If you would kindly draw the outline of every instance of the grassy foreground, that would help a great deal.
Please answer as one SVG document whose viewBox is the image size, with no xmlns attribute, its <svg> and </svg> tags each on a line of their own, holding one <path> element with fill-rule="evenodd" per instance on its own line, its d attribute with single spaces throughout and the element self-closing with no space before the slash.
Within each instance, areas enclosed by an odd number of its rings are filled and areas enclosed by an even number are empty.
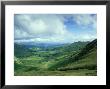
<svg viewBox="0 0 110 89">
<path fill-rule="evenodd" d="M 52 52 L 52 50 L 48 50 L 44 51 L 32 52 L 35 54 L 29 54 L 30 56 L 25 57 L 21 58 L 15 57 L 14 64 L 14 75 L 17 76 L 97 76 L 97 52 L 96 43 L 95 46 L 93 42 L 88 44 L 80 51 L 76 51 L 78 52 L 76 54 L 72 49 L 72 51 L 68 53 L 63 50 L 65 49 L 63 49 L 62 53 L 58 54 L 53 54 L 56 52 L 55 48 Z M 61 47 L 59 51 L 61 51 L 62 49 Z"/>
</svg>

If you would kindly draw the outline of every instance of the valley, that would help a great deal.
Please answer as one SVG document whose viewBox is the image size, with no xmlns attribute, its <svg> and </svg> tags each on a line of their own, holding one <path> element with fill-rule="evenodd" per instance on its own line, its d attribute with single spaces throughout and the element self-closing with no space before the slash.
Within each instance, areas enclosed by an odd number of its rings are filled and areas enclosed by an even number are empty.
<svg viewBox="0 0 110 89">
<path fill-rule="evenodd" d="M 97 39 L 96 39 L 92 41 L 80 42 L 76 42 L 69 44 L 39 44 L 35 44 L 25 43 L 27 44 L 14 43 L 14 75 L 17 76 L 96 76 L 97 74 Z"/>
</svg>

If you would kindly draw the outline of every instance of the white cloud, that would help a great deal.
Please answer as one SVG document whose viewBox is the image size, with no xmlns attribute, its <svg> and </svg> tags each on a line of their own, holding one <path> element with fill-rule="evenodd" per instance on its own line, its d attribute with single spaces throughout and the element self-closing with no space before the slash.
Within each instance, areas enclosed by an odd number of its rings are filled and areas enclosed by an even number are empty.
<svg viewBox="0 0 110 89">
<path fill-rule="evenodd" d="M 15 15 L 15 41 L 20 42 L 59 42 L 57 43 L 62 42 L 71 42 L 78 41 L 79 39 L 83 41 L 84 40 L 88 40 L 93 39 L 92 35 L 88 35 L 90 34 L 84 36 L 84 34 L 82 35 L 78 34 L 80 35 L 75 35 L 74 32 L 69 31 L 65 24 L 64 23 L 65 20 L 68 20 L 63 17 L 64 16 L 58 15 L 39 15 L 41 14 L 37 15 L 32 14 L 28 15 L 30 14 L 26 15 Z M 69 16 L 73 16 L 73 21 L 75 21 L 78 25 L 82 25 L 86 26 L 90 24 L 93 24 L 95 28 L 96 26 L 96 22 L 95 17 L 93 18 L 89 15 L 71 15 Z M 75 30 L 77 30 L 76 28 Z"/>
<path fill-rule="evenodd" d="M 18 38 L 24 38 L 29 37 L 28 33 L 24 31 L 20 30 L 16 28 L 15 33 L 15 37 Z"/>
<path fill-rule="evenodd" d="M 23 27 L 19 35 L 19 32 L 16 32 L 17 29 L 15 29 L 15 38 L 24 37 L 24 32 L 27 32 L 28 33 L 27 37 L 29 35 L 37 37 L 37 36 L 41 36 L 44 35 L 42 36 L 55 35 L 62 35 L 66 34 L 67 30 L 66 32 L 65 27 L 63 23 L 59 18 L 60 17 L 54 16 L 45 15 L 47 16 L 41 16 L 39 19 L 39 16 L 35 16 L 37 17 L 33 20 L 31 17 L 31 15 L 18 15 L 18 17 L 16 17 L 17 21 L 18 21 L 17 24 L 18 22 L 21 26 L 22 27 Z"/>
<path fill-rule="evenodd" d="M 79 15 L 81 14 L 77 15 L 73 15 L 73 20 L 76 21 L 77 24 L 82 26 L 86 26 L 90 25 L 95 29 L 96 29 L 97 23 L 96 24 L 97 20 L 96 22 L 97 18 L 96 15 L 92 16 L 90 14 L 84 15 L 85 14 Z"/>
</svg>

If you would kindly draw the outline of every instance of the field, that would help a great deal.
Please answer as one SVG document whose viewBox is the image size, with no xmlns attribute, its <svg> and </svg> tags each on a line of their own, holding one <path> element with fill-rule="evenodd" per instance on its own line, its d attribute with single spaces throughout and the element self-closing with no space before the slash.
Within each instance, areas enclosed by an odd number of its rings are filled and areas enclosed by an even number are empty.
<svg viewBox="0 0 110 89">
<path fill-rule="evenodd" d="M 19 44 L 15 43 L 14 46 L 14 54 L 14 75 L 17 76 L 96 76 L 97 74 L 97 41 L 96 39 L 90 42 L 89 41 L 85 42 L 77 42 L 69 44 L 43 44 L 29 45 L 29 43 L 27 44 Z"/>
</svg>

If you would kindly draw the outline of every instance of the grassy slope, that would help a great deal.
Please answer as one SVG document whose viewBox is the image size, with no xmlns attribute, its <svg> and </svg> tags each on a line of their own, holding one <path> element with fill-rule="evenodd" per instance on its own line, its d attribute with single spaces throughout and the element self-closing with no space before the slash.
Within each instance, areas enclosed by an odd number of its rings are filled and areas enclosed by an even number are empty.
<svg viewBox="0 0 110 89">
<path fill-rule="evenodd" d="M 84 57 L 88 55 L 88 53 L 89 53 L 94 50 L 95 51 L 96 51 L 97 45 L 97 40 L 95 40 L 89 43 L 78 53 L 74 55 L 73 56 L 73 52 L 71 52 L 66 56 L 62 58 L 57 62 L 52 65 L 50 65 L 49 69 L 51 70 L 55 70 L 61 67 L 63 67 L 75 62 L 79 61 L 80 60 Z M 96 56 L 96 55 L 95 54 L 95 56 Z"/>
<path fill-rule="evenodd" d="M 32 51 L 31 53 L 30 50 L 23 45 L 18 44 L 14 43 L 14 55 L 18 58 L 23 58 L 28 57 L 32 55 Z"/>
<path fill-rule="evenodd" d="M 94 70 L 94 72 L 90 74 L 95 75 L 96 75 L 97 63 L 97 54 L 96 49 L 95 47 L 92 51 L 84 56 L 79 60 L 75 62 L 69 64 L 64 67 L 61 67 L 57 69 L 61 71 L 74 70 L 86 69 L 89 70 Z"/>
<path fill-rule="evenodd" d="M 90 52 L 90 53 L 86 55 L 80 60 L 76 62 L 71 63 L 64 67 L 61 67 L 57 70 L 52 71 L 44 70 L 45 71 L 41 70 L 40 71 L 40 67 L 45 67 L 46 62 L 45 64 L 43 61 L 44 65 L 40 64 L 39 65 L 35 59 L 33 62 L 31 61 L 33 60 L 29 60 L 26 62 L 29 62 L 24 64 L 28 64 L 27 65 L 25 65 L 25 66 L 23 65 L 24 63 L 22 64 L 17 65 L 18 68 L 17 69 L 15 73 L 15 75 L 19 75 L 21 76 L 25 75 L 26 76 L 31 76 L 29 75 L 34 76 L 50 76 L 48 75 L 55 76 L 79 76 L 96 75 L 96 68 L 94 70 L 94 64 L 95 66 L 96 67 L 96 51 L 94 48 L 94 50 Z M 31 66 L 32 65 L 28 66 L 27 66 L 29 64 L 31 64 L 31 63 L 35 63 Z M 25 62 L 24 60 L 21 62 Z M 90 68 L 93 67 L 92 69 Z"/>
<path fill-rule="evenodd" d="M 97 58 L 96 42 L 91 42 L 93 43 L 88 44 L 80 53 L 76 55 L 76 58 L 75 60 L 74 58 L 75 56 L 73 56 L 71 52 L 69 55 L 64 55 L 66 56 L 62 55 L 61 57 L 58 57 L 58 59 L 54 61 L 41 62 L 39 61 L 43 59 L 41 58 L 37 58 L 38 59 L 40 60 L 36 60 L 36 58 L 37 57 L 32 56 L 27 58 L 22 59 L 24 60 L 16 61 L 15 64 L 15 75 L 24 76 L 22 75 L 29 76 L 50 76 L 48 75 L 55 76 L 55 75 L 62 76 L 78 76 L 93 75 L 97 75 L 97 70 L 96 72 L 97 64 L 97 60 L 96 56 Z M 48 68 L 52 68 L 55 70 L 48 70 Z M 77 60 L 76 60 L 77 58 L 79 59 Z M 51 67 L 49 66 L 50 64 L 51 66 Z"/>
</svg>

